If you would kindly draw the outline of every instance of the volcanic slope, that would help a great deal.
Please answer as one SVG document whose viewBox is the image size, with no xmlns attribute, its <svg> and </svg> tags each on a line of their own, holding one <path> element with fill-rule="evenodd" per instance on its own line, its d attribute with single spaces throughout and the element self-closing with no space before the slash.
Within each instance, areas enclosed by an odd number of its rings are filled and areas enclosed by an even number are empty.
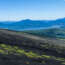
<svg viewBox="0 0 65 65">
<path fill-rule="evenodd" d="M 25 33 L 21 32 L 13 31 L 2 29 L 0 29 L 0 64 L 3 65 L 65 65 L 65 40 L 56 39 L 50 38 L 44 38 L 46 37 L 42 38 L 37 36 L 35 36 Z"/>
</svg>

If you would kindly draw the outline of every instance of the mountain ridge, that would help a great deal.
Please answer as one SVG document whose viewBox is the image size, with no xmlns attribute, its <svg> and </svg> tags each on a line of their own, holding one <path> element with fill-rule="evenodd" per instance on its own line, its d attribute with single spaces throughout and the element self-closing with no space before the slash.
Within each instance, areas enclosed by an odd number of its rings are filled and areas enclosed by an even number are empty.
<svg viewBox="0 0 65 65">
<path fill-rule="evenodd" d="M 0 22 L 0 28 L 8 29 L 20 31 L 25 30 L 27 30 L 37 29 L 44 28 L 42 29 L 46 28 L 50 28 L 54 27 L 57 28 L 55 27 L 61 28 L 65 28 L 65 18 L 61 18 L 63 19 L 51 20 L 33 20 L 27 19 L 14 22 Z"/>
</svg>

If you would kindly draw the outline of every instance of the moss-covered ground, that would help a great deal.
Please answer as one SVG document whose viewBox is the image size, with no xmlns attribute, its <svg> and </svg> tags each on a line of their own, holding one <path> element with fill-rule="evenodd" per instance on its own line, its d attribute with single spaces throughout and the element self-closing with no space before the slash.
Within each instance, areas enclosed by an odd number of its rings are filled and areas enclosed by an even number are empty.
<svg viewBox="0 0 65 65">
<path fill-rule="evenodd" d="M 15 63 L 14 61 L 18 58 L 19 60 L 16 63 L 18 62 L 20 62 L 20 64 L 19 65 L 22 65 L 22 63 L 25 65 L 37 65 L 38 64 L 38 65 L 52 65 L 53 64 L 53 65 L 65 65 L 65 58 L 62 57 L 51 56 L 51 55 L 45 54 L 45 52 L 42 52 L 42 54 L 39 54 L 37 52 L 33 52 L 34 50 L 32 51 L 32 50 L 27 51 L 24 49 L 17 46 L 11 46 L 11 45 L 4 44 L 2 43 L 0 44 L 0 56 L 2 55 L 4 55 L 3 57 L 6 57 L 7 58 L 9 57 L 9 60 L 8 61 L 11 59 L 11 57 L 17 57 L 16 59 L 13 60 L 13 58 L 12 59 L 11 61 Z M 2 59 L 2 57 L 0 57 L 0 60 Z M 22 62 L 24 58 L 24 62 Z M 14 64 L 17 65 L 17 64 Z M 19 58 L 18 57 L 19 57 Z M 27 60 L 26 59 L 27 59 Z M 22 62 L 22 63 L 21 63 Z"/>
</svg>

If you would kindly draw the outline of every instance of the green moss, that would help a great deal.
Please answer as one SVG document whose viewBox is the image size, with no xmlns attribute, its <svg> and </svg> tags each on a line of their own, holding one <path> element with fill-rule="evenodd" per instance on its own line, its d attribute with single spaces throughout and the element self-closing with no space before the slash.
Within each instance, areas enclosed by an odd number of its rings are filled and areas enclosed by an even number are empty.
<svg viewBox="0 0 65 65">
<path fill-rule="evenodd" d="M 23 49 L 22 49 L 17 46 L 13 46 L 4 44 L 0 44 L 0 53 L 3 54 L 8 54 L 6 55 L 10 54 L 23 55 L 21 54 L 25 55 L 30 58 L 40 58 L 53 59 L 59 61 L 65 61 L 65 58 L 58 57 L 52 56 L 51 56 L 44 54 L 40 55 L 31 51 L 27 52 Z"/>
<path fill-rule="evenodd" d="M 65 58 L 56 58 L 56 60 L 61 61 L 65 61 Z"/>
<path fill-rule="evenodd" d="M 0 44 L 1 47 L 6 48 L 6 45 L 4 44 Z"/>
<path fill-rule="evenodd" d="M 64 65 L 65 65 L 65 62 L 60 63 Z"/>
<path fill-rule="evenodd" d="M 5 51 L 0 49 L 0 53 L 5 53 L 3 52 Z"/>
<path fill-rule="evenodd" d="M 31 51 L 27 53 L 26 51 L 25 55 L 31 58 L 34 58 L 40 56 L 38 54 L 34 53 Z"/>
<path fill-rule="evenodd" d="M 8 54 L 8 52 L 3 51 L 5 50 L 0 49 L 0 53 L 3 54 Z"/>
<path fill-rule="evenodd" d="M 41 57 L 49 59 L 52 57 L 47 55 L 42 55 Z"/>
<path fill-rule="evenodd" d="M 14 46 L 14 49 L 18 49 L 18 47 L 16 46 Z"/>
<path fill-rule="evenodd" d="M 20 54 L 24 54 L 25 52 L 25 51 L 21 49 L 17 49 L 19 50 L 16 50 L 16 53 Z"/>
</svg>

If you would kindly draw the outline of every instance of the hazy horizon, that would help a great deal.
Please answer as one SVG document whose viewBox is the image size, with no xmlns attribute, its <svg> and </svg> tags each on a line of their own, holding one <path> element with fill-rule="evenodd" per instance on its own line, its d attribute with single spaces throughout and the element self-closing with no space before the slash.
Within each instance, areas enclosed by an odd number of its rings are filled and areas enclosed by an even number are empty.
<svg viewBox="0 0 65 65">
<path fill-rule="evenodd" d="M 65 0 L 0 0 L 0 21 L 17 21 L 26 19 L 37 20 L 53 20 L 63 18 L 65 17 Z"/>
<path fill-rule="evenodd" d="M 26 20 L 37 21 L 53 21 L 61 19 L 65 19 L 65 16 L 64 18 L 60 18 L 52 19 L 26 19 L 14 20 L 0 20 L 0 22 L 17 22 Z"/>
<path fill-rule="evenodd" d="M 7 21 L 5 22 L 10 21 L 16 21 L 14 22 L 18 21 L 29 20 L 49 20 L 47 21 L 52 20 L 56 20 L 61 19 L 65 19 L 65 17 L 63 17 L 61 18 L 50 19 L 43 19 L 45 18 L 41 19 L 35 19 L 27 18 L 29 19 L 25 18 L 21 19 L 23 18 L 21 18 L 17 20 L 18 19 L 12 20 L 0 20 L 0 22 L 3 21 L 3 22 Z"/>
</svg>

